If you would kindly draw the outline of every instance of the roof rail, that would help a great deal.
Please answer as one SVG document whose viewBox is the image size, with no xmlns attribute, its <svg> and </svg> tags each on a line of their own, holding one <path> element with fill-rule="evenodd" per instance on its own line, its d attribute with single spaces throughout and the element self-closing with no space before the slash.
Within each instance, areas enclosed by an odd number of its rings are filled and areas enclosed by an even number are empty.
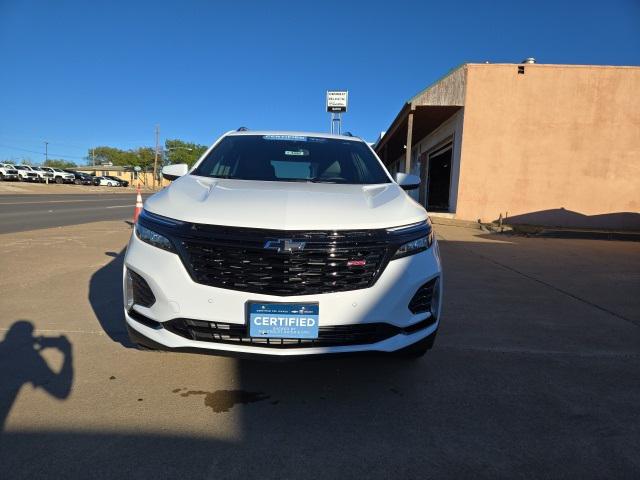
<svg viewBox="0 0 640 480">
<path fill-rule="evenodd" d="M 348 131 L 343 134 L 345 136 L 354 137 L 354 135 L 350 132 Z"/>
<path fill-rule="evenodd" d="M 248 128 L 243 126 L 241 128 L 240 126 L 237 130 L 238 132 L 243 131 L 248 131 Z"/>
</svg>

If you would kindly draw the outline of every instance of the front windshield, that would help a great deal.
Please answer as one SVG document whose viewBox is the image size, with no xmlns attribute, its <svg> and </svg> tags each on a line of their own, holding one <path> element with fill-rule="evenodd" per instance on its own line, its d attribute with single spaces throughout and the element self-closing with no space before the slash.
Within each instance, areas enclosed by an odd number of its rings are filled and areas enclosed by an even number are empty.
<svg viewBox="0 0 640 480">
<path fill-rule="evenodd" d="M 215 147 L 192 173 L 201 176 L 246 180 L 356 184 L 371 184 L 390 183 L 390 179 L 370 149 L 361 141 L 346 140 L 329 138 L 285 135 L 232 135 L 226 137 Z"/>
</svg>

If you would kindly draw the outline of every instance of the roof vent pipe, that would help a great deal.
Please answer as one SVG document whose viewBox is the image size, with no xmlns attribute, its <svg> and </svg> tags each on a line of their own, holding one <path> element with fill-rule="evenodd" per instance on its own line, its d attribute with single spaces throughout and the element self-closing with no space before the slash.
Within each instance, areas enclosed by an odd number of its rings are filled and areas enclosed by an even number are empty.
<svg viewBox="0 0 640 480">
<path fill-rule="evenodd" d="M 532 57 L 529 57 L 525 59 L 520 63 L 525 64 L 534 64 L 536 63 L 536 59 Z"/>
</svg>

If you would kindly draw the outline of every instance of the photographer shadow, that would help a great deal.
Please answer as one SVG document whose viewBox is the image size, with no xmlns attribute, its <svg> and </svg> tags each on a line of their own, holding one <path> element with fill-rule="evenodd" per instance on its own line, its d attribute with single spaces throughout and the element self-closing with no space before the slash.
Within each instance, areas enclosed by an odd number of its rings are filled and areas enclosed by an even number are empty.
<svg viewBox="0 0 640 480">
<path fill-rule="evenodd" d="M 22 386 L 30 383 L 35 388 L 41 388 L 57 399 L 65 399 L 69 396 L 73 382 L 73 367 L 72 346 L 66 336 L 52 337 L 34 337 L 34 324 L 25 320 L 19 320 L 12 324 L 0 345 L 0 432 L 4 430 L 5 423 L 14 402 Z M 60 351 L 64 357 L 62 366 L 58 372 L 54 371 L 43 357 L 41 351 L 48 348 L 54 348 Z"/>
</svg>

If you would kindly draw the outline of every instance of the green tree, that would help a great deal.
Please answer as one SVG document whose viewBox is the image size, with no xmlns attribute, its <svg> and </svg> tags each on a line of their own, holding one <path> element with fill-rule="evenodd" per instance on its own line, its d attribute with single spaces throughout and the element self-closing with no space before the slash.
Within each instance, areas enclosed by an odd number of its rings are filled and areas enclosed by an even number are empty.
<svg viewBox="0 0 640 480">
<path fill-rule="evenodd" d="M 139 166 L 144 169 L 151 167 L 154 161 L 155 153 L 154 149 L 150 147 L 142 147 L 130 150 L 124 150 L 113 147 L 105 146 L 100 146 L 89 150 L 89 158 L 93 159 L 88 163 L 92 164 L 95 157 L 95 165 L 113 164 L 111 165 L 130 167 Z"/>
<path fill-rule="evenodd" d="M 152 147 L 143 147 L 127 150 L 106 146 L 99 146 L 88 150 L 88 164 L 92 165 L 95 157 L 95 166 L 110 164 L 117 166 L 132 167 L 138 166 L 145 170 L 152 170 L 155 159 L 155 149 Z M 161 167 L 163 160 L 162 155 L 165 155 L 164 161 L 174 164 L 177 163 L 186 163 L 191 166 L 206 150 L 207 146 L 175 139 L 165 141 L 164 152 L 158 152 L 158 167 Z"/>
<path fill-rule="evenodd" d="M 167 139 L 165 143 L 166 161 L 171 164 L 185 163 L 190 166 L 192 166 L 208 148 L 207 146 L 198 144 L 191 142 L 187 142 L 177 139 Z"/>
<path fill-rule="evenodd" d="M 78 167 L 77 166 L 75 162 L 59 159 L 49 159 L 43 163 L 44 166 L 58 168 L 62 169 Z"/>
</svg>

